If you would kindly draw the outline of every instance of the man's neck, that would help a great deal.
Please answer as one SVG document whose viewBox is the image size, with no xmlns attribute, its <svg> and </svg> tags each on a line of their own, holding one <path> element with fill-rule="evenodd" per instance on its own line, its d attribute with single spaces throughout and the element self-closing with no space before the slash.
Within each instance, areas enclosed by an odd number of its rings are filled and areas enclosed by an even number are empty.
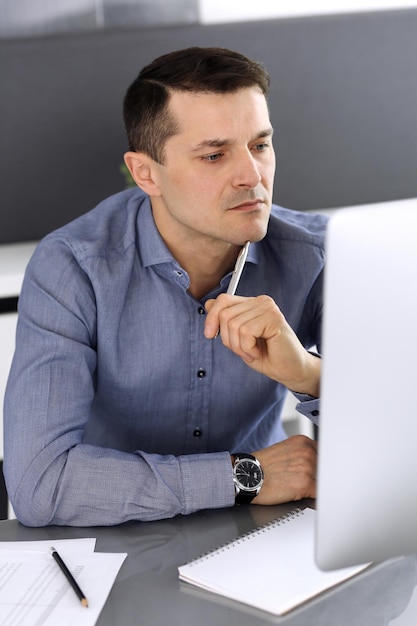
<svg viewBox="0 0 417 626">
<path fill-rule="evenodd" d="M 160 205 L 157 198 L 152 200 L 152 207 L 155 223 L 161 236 L 174 258 L 188 274 L 190 281 L 189 291 L 195 298 L 200 299 L 207 294 L 218 285 L 225 274 L 233 269 L 240 250 L 239 246 L 231 244 L 216 238 L 193 231 L 189 231 L 183 226 L 179 227 L 173 221 L 169 221 L 165 210 L 160 210 Z"/>
<path fill-rule="evenodd" d="M 190 281 L 190 285 L 188 290 L 195 298 L 199 300 L 216 287 L 227 273 L 232 270 L 239 252 L 239 248 L 235 246 L 230 246 L 225 249 L 223 253 L 217 250 L 201 249 L 196 250 L 188 249 L 180 249 L 174 250 L 167 244 L 170 248 L 173 255 L 188 274 Z"/>
</svg>

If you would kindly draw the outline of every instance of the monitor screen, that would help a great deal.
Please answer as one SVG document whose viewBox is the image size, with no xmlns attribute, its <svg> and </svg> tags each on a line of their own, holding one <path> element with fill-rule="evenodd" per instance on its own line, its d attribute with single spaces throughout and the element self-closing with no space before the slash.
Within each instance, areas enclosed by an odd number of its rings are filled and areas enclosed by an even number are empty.
<svg viewBox="0 0 417 626">
<path fill-rule="evenodd" d="M 325 285 L 323 340 L 323 365 L 319 441 L 316 546 L 317 565 L 325 570 L 385 559 L 417 551 L 417 200 L 339 210 L 331 217 L 328 228 Z"/>
</svg>

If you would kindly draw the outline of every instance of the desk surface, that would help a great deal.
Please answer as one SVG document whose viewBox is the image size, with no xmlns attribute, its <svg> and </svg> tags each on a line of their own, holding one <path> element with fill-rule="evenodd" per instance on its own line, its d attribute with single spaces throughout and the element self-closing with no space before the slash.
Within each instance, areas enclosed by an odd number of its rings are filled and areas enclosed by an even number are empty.
<svg viewBox="0 0 417 626">
<path fill-rule="evenodd" d="M 128 557 L 124 563 L 96 626 L 131 626 L 139 623 L 145 626 L 160 626 L 165 623 L 171 626 L 263 626 L 274 623 L 290 626 L 381 626 L 414 626 L 417 622 L 417 560 L 414 555 L 385 563 L 326 593 L 282 618 L 277 618 L 210 593 L 191 588 L 178 580 L 177 567 L 181 564 L 291 510 L 291 505 L 276 507 L 244 507 L 214 511 L 204 511 L 190 516 L 149 523 L 131 523 L 111 528 L 82 528 L 52 527 L 33 529 L 24 527 L 15 520 L 0 522 L 0 540 L 46 540 L 60 538 L 97 537 L 97 551 L 128 552 Z M 257 563 L 248 564 L 248 570 L 256 571 Z"/>
</svg>

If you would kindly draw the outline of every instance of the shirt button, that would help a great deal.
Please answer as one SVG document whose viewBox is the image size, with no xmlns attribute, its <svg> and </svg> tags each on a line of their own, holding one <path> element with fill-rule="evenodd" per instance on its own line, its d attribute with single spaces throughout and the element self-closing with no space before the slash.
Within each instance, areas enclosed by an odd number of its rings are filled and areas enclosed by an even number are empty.
<svg viewBox="0 0 417 626">
<path fill-rule="evenodd" d="M 318 410 L 313 410 L 311 414 L 314 417 L 316 417 L 320 415 L 320 411 Z"/>
<path fill-rule="evenodd" d="M 202 430 L 200 428 L 196 428 L 193 432 L 194 437 L 198 437 L 197 438 L 201 436 L 202 434 Z"/>
<path fill-rule="evenodd" d="M 203 315 L 205 314 L 205 310 L 204 307 L 200 306 L 198 309 L 198 311 L 199 315 Z"/>
<path fill-rule="evenodd" d="M 202 369 L 199 369 L 197 372 L 197 374 L 198 378 L 202 379 L 203 378 L 206 376 L 206 371 Z"/>
</svg>

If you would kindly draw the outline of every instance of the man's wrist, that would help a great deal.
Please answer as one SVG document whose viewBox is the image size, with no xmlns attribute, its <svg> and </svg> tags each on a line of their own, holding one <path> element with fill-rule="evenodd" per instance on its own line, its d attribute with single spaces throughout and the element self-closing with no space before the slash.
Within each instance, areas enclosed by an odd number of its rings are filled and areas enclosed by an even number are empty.
<svg viewBox="0 0 417 626">
<path fill-rule="evenodd" d="M 320 394 L 321 368 L 321 356 L 312 352 L 306 352 L 306 366 L 305 368 L 306 372 L 303 380 L 293 386 L 290 387 L 291 392 L 304 395 L 307 395 L 313 398 L 319 398 Z"/>
</svg>

